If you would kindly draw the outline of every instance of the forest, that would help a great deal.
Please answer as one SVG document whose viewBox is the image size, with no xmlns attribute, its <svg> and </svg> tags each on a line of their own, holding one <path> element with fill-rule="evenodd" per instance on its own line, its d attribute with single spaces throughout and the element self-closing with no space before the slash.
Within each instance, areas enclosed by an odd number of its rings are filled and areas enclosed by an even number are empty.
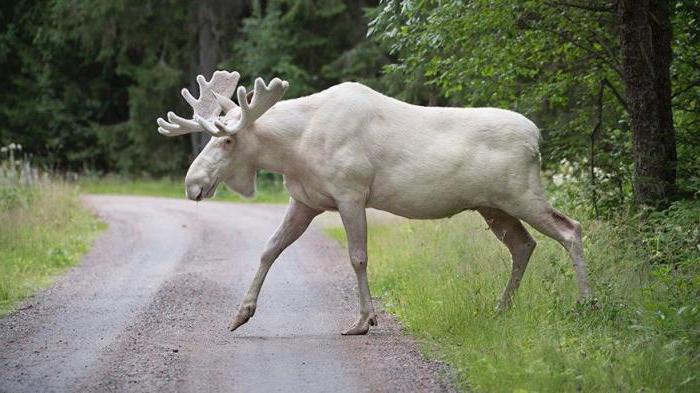
<svg viewBox="0 0 700 393">
<path fill-rule="evenodd" d="M 700 385 L 700 159 L 700 2 L 693 0 L 221 0 L 18 0 L 0 3 L 0 220 L 10 223 L 0 231 L 0 315 L 47 284 L 48 278 L 77 263 L 104 226 L 80 202 L 81 194 L 138 194 L 183 198 L 182 180 L 188 167 L 209 140 L 205 132 L 169 139 L 157 133 L 156 119 L 171 111 L 187 116 L 192 112 L 179 93 L 184 86 L 196 93 L 198 73 L 208 78 L 216 69 L 238 71 L 247 89 L 257 77 L 288 80 L 285 98 L 303 97 L 345 81 L 358 81 L 386 95 L 417 105 L 453 107 L 498 107 L 522 113 L 539 127 L 543 180 L 552 204 L 581 222 L 597 299 L 590 305 L 573 304 L 571 274 L 557 245 L 541 241 L 514 312 L 498 319 L 487 312 L 507 269 L 473 257 L 487 254 L 495 260 L 511 260 L 490 250 L 501 245 L 484 233 L 485 223 L 466 214 L 446 221 L 414 221 L 371 228 L 369 240 L 371 288 L 430 356 L 446 361 L 455 370 L 458 387 L 468 391 L 696 391 Z M 278 174 L 259 173 L 257 203 L 282 203 L 289 200 Z M 36 185 L 22 179 L 23 167 L 49 181 Z M 242 199 L 220 186 L 217 199 L 238 202 Z M 327 233 L 344 244 L 344 232 L 330 228 Z M 42 261 L 34 271 L 27 261 Z"/>
<path fill-rule="evenodd" d="M 206 141 L 202 135 L 169 140 L 157 134 L 154 119 L 172 108 L 187 110 L 177 91 L 183 86 L 193 86 L 196 74 L 207 75 L 220 68 L 239 71 L 249 86 L 254 78 L 280 76 L 291 82 L 287 97 L 307 95 L 346 80 L 360 81 L 385 94 L 416 104 L 450 106 L 495 106 L 517 111 L 531 118 L 543 130 L 542 156 L 545 169 L 560 169 L 579 179 L 598 214 L 634 200 L 635 183 L 639 201 L 652 205 L 692 196 L 699 183 L 700 157 L 700 67 L 699 6 L 696 1 L 650 2 L 652 15 L 623 15 L 612 2 L 514 1 L 348 1 L 334 0 L 212 1 L 189 2 L 144 0 L 96 1 L 64 0 L 4 2 L 1 11 L 0 55 L 2 91 L 0 95 L 0 144 L 19 143 L 35 163 L 56 172 L 115 173 L 138 177 L 179 176 Z M 653 68 L 643 66 L 647 58 L 635 55 L 640 44 L 654 54 Z M 635 24 L 651 26 L 645 33 Z"/>
</svg>

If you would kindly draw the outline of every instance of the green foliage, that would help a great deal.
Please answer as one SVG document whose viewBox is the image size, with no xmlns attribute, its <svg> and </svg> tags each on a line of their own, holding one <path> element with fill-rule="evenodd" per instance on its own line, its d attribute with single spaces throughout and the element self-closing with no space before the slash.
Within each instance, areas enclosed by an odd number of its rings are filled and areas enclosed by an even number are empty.
<svg viewBox="0 0 700 393">
<path fill-rule="evenodd" d="M 46 1 L 22 1 L 3 5 L 4 30 L 0 34 L 1 83 L 11 87 L 0 92 L 0 114 L 8 120 L 0 123 L 0 141 L 16 141 L 22 143 L 38 162 L 51 168 L 76 171 L 95 168 L 136 172 L 144 169 L 156 174 L 184 167 L 187 156 L 182 154 L 184 141 L 159 139 L 153 125 L 155 115 L 176 106 L 177 90 L 183 85 L 181 65 L 186 61 L 186 37 L 181 27 L 187 10 L 169 1 Z M 169 160 L 152 160 L 153 156 L 169 157 Z"/>
<path fill-rule="evenodd" d="M 228 68 L 240 70 L 243 77 L 250 83 L 254 77 L 260 76 L 269 79 L 275 76 L 282 76 L 290 82 L 288 97 L 295 97 L 310 94 L 350 77 L 354 79 L 366 75 L 371 76 L 379 71 L 383 54 L 374 43 L 362 40 L 365 32 L 362 9 L 354 2 L 335 0 L 329 1 L 296 0 L 292 1 L 270 1 L 263 7 L 256 1 L 251 17 L 245 18 L 239 35 L 232 46 L 233 57 L 224 63 Z"/>
<path fill-rule="evenodd" d="M 61 163 L 53 158 L 68 157 L 76 162 L 89 162 L 96 159 L 98 153 L 94 147 L 94 136 L 89 127 L 89 117 L 104 109 L 105 104 L 87 99 L 89 92 L 104 88 L 108 83 L 109 78 L 99 66 L 85 69 L 82 74 L 74 73 L 75 65 L 84 65 L 83 57 L 93 54 L 76 52 L 67 42 L 55 39 L 45 26 L 51 23 L 46 2 L 19 1 L 3 3 L 0 19 L 0 63 L 2 67 L 0 82 L 5 87 L 0 94 L 0 143 L 18 142 L 35 155 L 46 157 L 45 163 L 52 167 Z"/>
<path fill-rule="evenodd" d="M 677 133 L 677 145 L 679 161 L 678 174 L 679 185 L 681 189 L 690 193 L 700 190 L 700 59 L 700 3 L 691 0 L 675 1 L 675 13 L 673 27 L 673 42 L 674 60 L 671 66 L 673 89 L 673 95 L 674 121 Z"/>
<path fill-rule="evenodd" d="M 696 200 L 675 201 L 666 211 L 657 211 L 651 210 L 639 213 L 634 218 L 639 224 L 639 236 L 642 240 L 644 247 L 648 252 L 648 264 L 664 264 L 672 267 L 680 263 L 700 264 L 700 205 L 700 201 Z"/>
<path fill-rule="evenodd" d="M 163 138 L 154 131 L 154 120 L 170 109 L 184 106 L 178 96 L 179 89 L 188 84 L 185 65 L 190 61 L 189 53 L 194 49 L 190 37 L 194 32 L 187 28 L 189 6 L 184 3 L 162 0 L 136 1 L 132 0 L 112 1 L 82 1 L 67 0 L 54 2 L 51 14 L 52 32 L 58 40 L 64 40 L 82 50 L 89 50 L 97 60 L 114 74 L 118 88 L 117 92 L 95 92 L 95 99 L 110 104 L 105 113 L 106 119 L 91 119 L 94 133 L 108 169 L 131 173 L 147 172 L 154 175 L 174 172 L 185 167 L 187 160 L 185 140 Z M 152 159 L 160 156 L 167 159 Z M 83 61 L 96 61 L 90 58 Z"/>
<path fill-rule="evenodd" d="M 602 211 L 606 217 L 614 217 L 625 206 L 631 206 L 633 196 L 631 186 L 628 182 L 623 182 L 621 178 L 602 171 L 597 167 L 592 175 L 586 158 L 578 162 L 573 162 L 563 159 L 556 166 L 550 164 L 550 168 L 543 173 L 545 179 L 549 180 L 548 185 L 552 193 L 552 202 L 556 205 L 574 206 L 588 217 L 600 217 Z"/>
</svg>

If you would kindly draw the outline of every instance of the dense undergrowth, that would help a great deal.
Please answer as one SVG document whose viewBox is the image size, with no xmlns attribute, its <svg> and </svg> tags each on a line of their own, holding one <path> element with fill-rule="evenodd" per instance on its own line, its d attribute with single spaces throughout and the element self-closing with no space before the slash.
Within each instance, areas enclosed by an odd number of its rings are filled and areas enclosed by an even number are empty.
<svg viewBox="0 0 700 393">
<path fill-rule="evenodd" d="M 700 246 L 700 204 L 697 199 L 677 202 L 663 212 L 625 211 L 621 209 L 607 220 L 593 220 L 587 208 L 576 207 L 570 196 L 557 189 L 553 196 L 559 208 L 581 221 L 584 227 L 585 252 L 599 308 L 577 305 L 575 277 L 566 253 L 557 243 L 530 229 L 539 242 L 511 310 L 498 315 L 494 309 L 510 271 L 510 256 L 476 213 L 466 213 L 442 221 L 412 221 L 396 226 L 371 227 L 369 235 L 370 281 L 374 295 L 380 297 L 389 311 L 397 315 L 407 331 L 420 339 L 427 354 L 450 363 L 456 371 L 459 385 L 466 390 L 491 392 L 632 391 L 700 391 Z M 330 234 L 344 242 L 342 229 L 332 229 Z"/>
<path fill-rule="evenodd" d="M 55 275 L 62 272 L 79 261 L 103 226 L 94 216 L 81 205 L 78 192 L 75 188 L 60 181 L 41 176 L 24 163 L 14 161 L 14 157 L 0 162 L 0 315 L 12 310 L 18 301 L 23 299 L 50 283 Z"/>
</svg>

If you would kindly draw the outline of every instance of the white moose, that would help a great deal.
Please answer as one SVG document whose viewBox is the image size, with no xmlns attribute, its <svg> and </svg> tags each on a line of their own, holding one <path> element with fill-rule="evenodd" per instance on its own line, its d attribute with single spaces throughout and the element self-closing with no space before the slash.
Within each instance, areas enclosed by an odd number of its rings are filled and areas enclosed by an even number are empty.
<svg viewBox="0 0 700 393">
<path fill-rule="evenodd" d="M 512 256 L 512 273 L 498 305 L 500 309 L 507 308 L 520 282 L 536 243 L 520 221 L 524 221 L 561 244 L 569 253 L 576 273 L 581 299 L 591 297 L 583 253 L 580 223 L 551 208 L 540 182 L 539 129 L 519 113 L 493 108 L 448 108 L 415 106 L 383 95 L 359 83 L 343 83 L 309 96 L 280 101 L 289 83 L 275 78 L 267 85 L 258 77 L 252 95 L 242 86 L 237 89 L 238 106 L 231 99 L 239 79 L 238 72 L 215 71 L 210 81 L 198 75 L 200 96 L 197 100 L 184 88 L 181 93 L 194 111 L 193 119 L 185 119 L 169 111 L 168 121 L 158 118 L 158 132 L 170 137 L 195 132 L 207 132 L 213 137 L 189 168 L 185 181 L 187 197 L 196 201 L 211 197 L 220 182 L 244 196 L 254 196 L 256 171 L 261 169 L 282 174 L 291 198 L 285 217 L 265 247 L 258 270 L 237 314 L 228 327 L 233 331 L 254 316 L 258 296 L 267 273 L 280 253 L 302 235 L 314 217 L 327 210 L 338 210 L 347 235 L 350 260 L 357 277 L 360 305 L 360 318 L 344 335 L 366 334 L 370 326 L 378 324 L 367 280 L 367 227 L 365 209 L 371 207 L 409 218 L 428 219 L 448 217 L 465 210 L 476 210 L 483 216 L 493 232 L 508 248 Z"/>
</svg>

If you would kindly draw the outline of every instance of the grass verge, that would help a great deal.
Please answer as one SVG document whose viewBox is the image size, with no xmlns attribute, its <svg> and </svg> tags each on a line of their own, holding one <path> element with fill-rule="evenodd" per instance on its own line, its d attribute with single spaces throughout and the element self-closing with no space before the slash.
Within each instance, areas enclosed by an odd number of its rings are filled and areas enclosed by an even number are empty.
<svg viewBox="0 0 700 393">
<path fill-rule="evenodd" d="M 79 261 L 82 256 L 89 248 L 93 240 L 104 226 L 91 213 L 81 206 L 75 189 L 64 184 L 52 183 L 43 183 L 29 187 L 15 185 L 11 188 L 0 187 L 0 221 L 2 225 L 0 232 L 0 315 L 5 314 L 13 309 L 16 303 L 51 283 L 54 277 Z"/>
<path fill-rule="evenodd" d="M 184 181 L 165 178 L 161 179 L 127 179 L 119 177 L 108 176 L 103 178 L 85 178 L 78 182 L 80 192 L 92 194 L 112 194 L 135 195 L 169 197 L 176 198 L 185 198 Z M 247 199 L 231 191 L 224 185 L 220 185 L 213 200 L 236 202 L 271 203 L 288 203 L 289 196 L 281 182 L 260 179 L 258 182 L 257 193 L 253 199 Z"/>
<path fill-rule="evenodd" d="M 371 228 L 369 235 L 369 274 L 373 293 L 382 298 L 387 309 L 398 317 L 407 331 L 418 338 L 427 355 L 449 362 L 456 371 L 460 388 L 469 391 L 501 392 L 624 391 L 700 391 L 699 347 L 700 327 L 698 259 L 691 257 L 678 266 L 651 264 L 643 252 L 645 248 L 618 227 L 602 222 L 584 222 L 586 254 L 600 307 L 597 311 L 575 305 L 577 289 L 567 255 L 559 245 L 531 230 L 539 242 L 511 310 L 499 315 L 493 310 L 510 273 L 510 257 L 506 249 L 490 232 L 479 215 L 466 213 L 446 220 L 436 221 L 412 221 L 405 224 Z M 329 234 L 344 244 L 345 236 L 342 229 L 329 229 Z"/>
</svg>

